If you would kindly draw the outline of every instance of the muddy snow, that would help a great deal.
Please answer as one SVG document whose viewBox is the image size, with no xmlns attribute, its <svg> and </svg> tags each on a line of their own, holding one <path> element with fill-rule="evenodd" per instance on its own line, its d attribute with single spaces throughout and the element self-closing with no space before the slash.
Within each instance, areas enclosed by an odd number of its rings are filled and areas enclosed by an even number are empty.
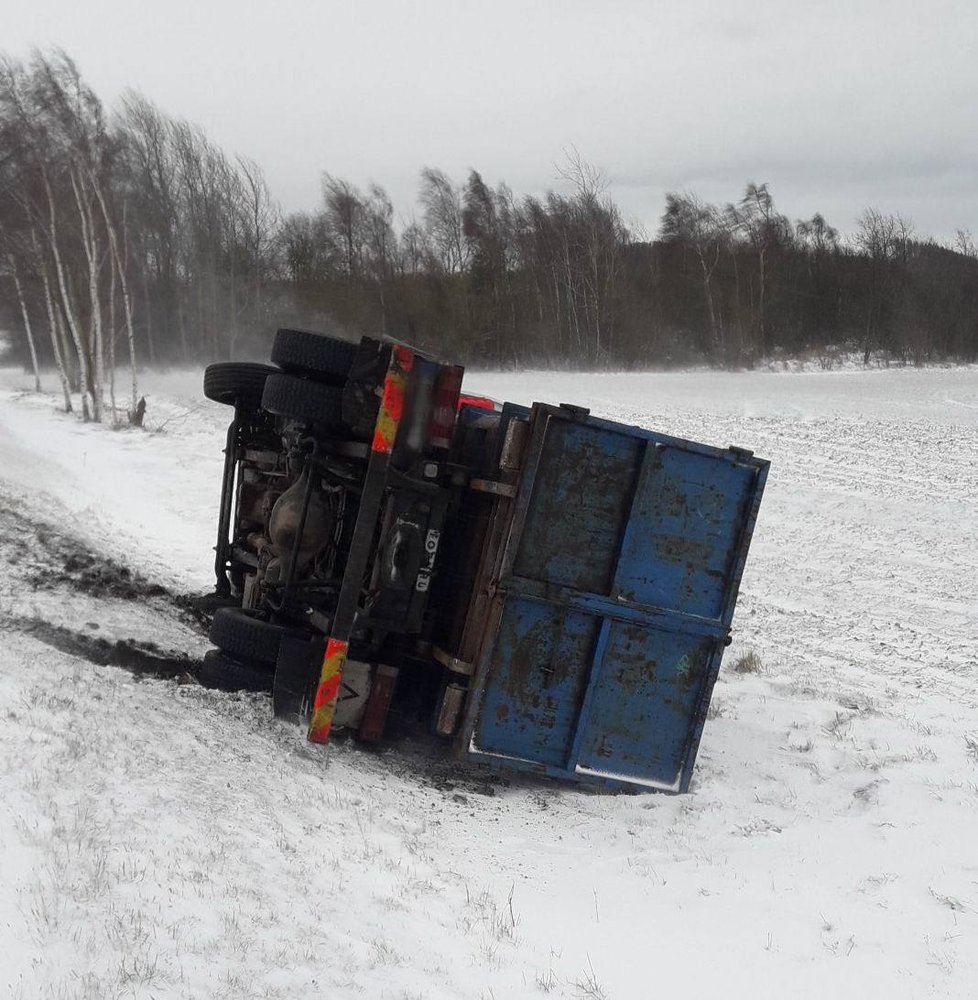
<svg viewBox="0 0 978 1000">
<path fill-rule="evenodd" d="M 185 598 L 209 586 L 227 410 L 200 398 L 200 373 L 146 374 L 147 428 L 112 431 L 57 413 L 57 397 L 32 395 L 20 372 L 0 371 L 0 993 L 17 998 L 204 997 L 496 998 L 535 997 L 641 998 L 677 990 L 734 997 L 973 997 L 978 981 L 978 368 L 665 375 L 474 374 L 466 386 L 504 399 L 583 403 L 595 413 L 715 444 L 747 447 L 773 462 L 739 603 L 689 796 L 610 795 L 463 766 L 411 741 L 372 752 L 343 741 L 321 749 L 272 717 L 269 698 L 204 691 L 189 676 L 207 644 Z"/>
</svg>

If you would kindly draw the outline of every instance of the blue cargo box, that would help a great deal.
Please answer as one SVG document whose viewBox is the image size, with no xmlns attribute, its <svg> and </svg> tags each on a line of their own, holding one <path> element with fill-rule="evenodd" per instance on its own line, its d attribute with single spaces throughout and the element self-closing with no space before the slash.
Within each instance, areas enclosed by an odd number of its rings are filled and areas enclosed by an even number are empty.
<svg viewBox="0 0 978 1000">
<path fill-rule="evenodd" d="M 536 403 L 530 412 L 506 405 L 503 419 L 523 433 L 508 436 L 512 487 L 501 489 L 470 612 L 479 640 L 458 746 L 469 757 L 570 780 L 672 792 L 687 792 L 713 688 L 729 636 L 738 591 L 770 463 L 740 448 L 720 449 L 593 417 L 585 410 Z"/>
</svg>

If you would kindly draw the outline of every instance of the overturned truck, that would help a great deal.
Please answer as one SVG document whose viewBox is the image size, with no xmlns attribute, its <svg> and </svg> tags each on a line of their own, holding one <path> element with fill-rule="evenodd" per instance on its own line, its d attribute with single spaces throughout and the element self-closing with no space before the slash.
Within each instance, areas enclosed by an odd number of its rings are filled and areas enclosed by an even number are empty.
<svg viewBox="0 0 978 1000">
<path fill-rule="evenodd" d="M 356 344 L 301 330 L 279 330 L 269 364 L 211 364 L 204 375 L 204 395 L 231 406 L 216 547 L 213 645 L 200 670 L 203 683 L 230 689 L 271 690 L 275 714 L 307 726 L 309 740 L 324 743 L 338 729 L 367 742 L 422 726 L 469 758 L 576 781 L 677 792 L 687 790 L 733 612 L 769 464 L 741 448 L 720 449 L 597 418 L 578 405 L 534 403 L 531 408 L 462 394 L 462 367 L 437 361 L 406 345 L 366 338 Z"/>
</svg>

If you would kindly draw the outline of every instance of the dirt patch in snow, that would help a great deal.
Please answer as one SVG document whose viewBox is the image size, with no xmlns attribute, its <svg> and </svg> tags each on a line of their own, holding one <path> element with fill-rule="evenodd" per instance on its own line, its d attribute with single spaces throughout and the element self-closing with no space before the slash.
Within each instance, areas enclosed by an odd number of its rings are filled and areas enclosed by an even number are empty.
<svg viewBox="0 0 978 1000">
<path fill-rule="evenodd" d="M 149 582 L 128 568 L 77 546 L 58 553 L 56 549 L 63 549 L 68 540 L 63 537 L 51 536 L 53 555 L 63 555 L 63 562 L 57 565 L 46 565 L 38 567 L 29 579 L 39 590 L 66 585 L 97 597 L 112 597 L 132 600 L 149 597 L 168 596 L 166 590 L 160 585 Z M 50 539 L 42 536 L 38 540 L 45 546 Z"/>
<path fill-rule="evenodd" d="M 494 796 L 498 791 L 512 785 L 512 774 L 504 775 L 484 764 L 458 759 L 453 752 L 451 744 L 435 736 L 418 734 L 412 738 L 390 738 L 380 745 L 377 752 L 383 756 L 387 769 L 401 777 L 429 787 L 458 802 L 466 802 L 466 795 Z M 358 743 L 358 750 L 371 754 L 370 747 Z"/>
<path fill-rule="evenodd" d="M 23 581 L 34 589 L 47 590 L 65 586 L 98 597 L 129 599 L 168 596 L 165 587 L 146 579 L 137 572 L 93 551 L 79 540 L 48 525 L 30 519 L 10 498 L 0 496 L 0 530 L 7 560 L 21 570 Z"/>
<path fill-rule="evenodd" d="M 166 650 L 151 642 L 128 639 L 112 640 L 54 624 L 40 619 L 8 619 L 6 624 L 56 649 L 87 660 L 98 665 L 108 665 L 120 667 L 136 675 L 147 675 L 160 678 L 193 680 L 199 665 L 198 660 L 176 650 Z"/>
<path fill-rule="evenodd" d="M 135 675 L 162 678 L 194 678 L 200 659 L 187 651 L 195 646 L 192 637 L 205 629 L 208 620 L 195 607 L 191 598 L 173 592 L 120 562 L 99 554 L 79 539 L 51 523 L 29 515 L 19 497 L 0 490 L 0 564 L 6 569 L 0 578 L 0 628 L 27 634 L 51 647 L 97 664 L 120 667 Z M 191 638 L 186 649 L 175 648 L 169 644 L 188 634 Z M 138 638 L 153 634 L 155 641 Z"/>
<path fill-rule="evenodd" d="M 51 525 L 28 517 L 17 499 L 0 491 L 0 560 L 10 567 L 20 586 L 25 586 L 34 591 L 55 591 L 63 587 L 95 598 L 131 601 L 161 600 L 172 606 L 185 622 L 199 628 L 207 628 L 211 617 L 197 595 L 175 593 L 132 568 L 95 551 L 80 539 Z"/>
</svg>

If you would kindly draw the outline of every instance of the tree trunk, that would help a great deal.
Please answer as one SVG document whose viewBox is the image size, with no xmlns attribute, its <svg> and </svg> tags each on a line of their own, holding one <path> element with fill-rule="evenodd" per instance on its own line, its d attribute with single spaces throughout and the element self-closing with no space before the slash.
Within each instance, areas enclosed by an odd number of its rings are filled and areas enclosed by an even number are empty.
<svg viewBox="0 0 978 1000">
<path fill-rule="evenodd" d="M 760 356 L 764 356 L 767 352 L 766 321 L 767 264 L 767 252 L 765 247 L 759 251 L 759 286 L 757 328 L 759 351 Z M 751 367 L 753 367 L 753 354 L 751 360 Z"/>
<path fill-rule="evenodd" d="M 82 387 L 76 355 L 73 351 L 73 343 L 59 302 L 55 302 L 55 317 L 57 332 L 65 365 L 67 379 L 72 392 L 81 393 Z"/>
<path fill-rule="evenodd" d="M 13 255 L 8 256 L 16 292 L 21 311 L 30 354 L 35 382 L 35 391 L 40 393 L 42 389 L 37 354 L 27 305 Z"/>
<path fill-rule="evenodd" d="M 94 401 L 90 396 L 89 362 L 74 313 L 57 239 L 57 223 L 54 199 L 49 182 L 45 174 L 44 182 L 49 208 L 49 226 L 47 234 L 51 247 L 61 300 L 62 314 L 67 325 L 77 354 L 80 387 L 82 394 L 83 418 L 88 420 L 93 418 Z"/>
<path fill-rule="evenodd" d="M 31 239 L 37 268 L 41 276 L 44 292 L 44 298 L 54 361 L 64 396 L 65 412 L 72 412 L 71 392 L 69 375 L 66 370 L 60 335 L 61 331 L 57 318 L 46 264 L 42 256 L 36 231 L 32 226 L 31 231 Z"/>
<path fill-rule="evenodd" d="M 79 216 L 83 246 L 87 264 L 91 322 L 90 339 L 90 352 L 89 385 L 94 404 L 92 417 L 95 422 L 101 422 L 103 414 L 104 372 L 104 337 L 98 279 L 98 247 L 89 205 L 83 197 L 83 184 L 72 169 L 69 174 Z"/>
<path fill-rule="evenodd" d="M 39 268 L 42 278 L 52 351 L 64 398 L 65 412 L 72 412 L 71 389 L 69 376 L 65 367 L 64 358 L 61 341 L 61 331 L 53 300 L 46 266 L 39 260 Z M 32 230 L 32 236 L 35 240 L 36 248 L 36 237 Z"/>
<path fill-rule="evenodd" d="M 148 270 L 144 260 L 142 270 L 144 305 L 144 325 L 147 351 L 150 366 L 154 367 L 156 363 L 156 355 L 153 329 L 148 280 Z M 128 261 L 128 252 L 125 257 Z M 165 335 L 164 340 L 168 340 Z M 166 334 L 166 328 L 163 333 Z"/>
<path fill-rule="evenodd" d="M 719 348 L 719 335 L 712 286 L 712 268 L 708 268 L 704 255 L 701 250 L 698 254 L 703 275 L 703 283 L 705 300 L 707 308 L 712 343 L 715 351 Z"/>
<path fill-rule="evenodd" d="M 115 316 L 116 296 L 116 270 L 114 263 L 110 261 L 109 319 L 108 352 L 108 376 L 111 412 L 111 420 L 114 427 L 117 423 L 117 408 L 115 388 L 116 354 L 115 350 L 116 338 L 116 320 Z"/>
<path fill-rule="evenodd" d="M 132 311 L 132 301 L 125 267 L 119 251 L 117 234 L 110 218 L 105 200 L 100 188 L 93 178 L 93 185 L 102 213 L 108 235 L 112 260 L 114 266 L 113 279 L 118 276 L 122 294 L 129 352 L 131 383 L 130 420 L 135 413 L 138 400 L 135 341 Z M 123 216 L 124 235 L 126 233 L 124 209 Z"/>
</svg>

